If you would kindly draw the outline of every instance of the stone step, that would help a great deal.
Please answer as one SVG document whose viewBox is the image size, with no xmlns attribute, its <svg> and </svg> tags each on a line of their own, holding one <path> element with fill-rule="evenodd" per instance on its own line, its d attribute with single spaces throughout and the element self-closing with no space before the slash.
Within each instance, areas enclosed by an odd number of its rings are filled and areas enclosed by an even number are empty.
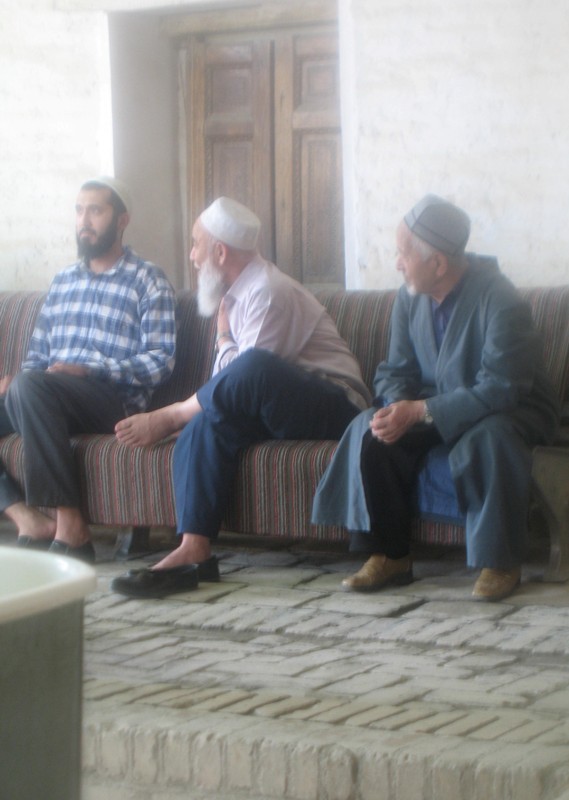
<svg viewBox="0 0 569 800">
<path fill-rule="evenodd" d="M 219 713 L 201 713 L 187 709 L 157 709 L 143 705 L 120 706 L 86 701 L 84 731 L 84 783 L 82 800 L 175 800 L 179 798 L 229 800 L 376 800 L 383 798 L 414 800 L 485 800 L 489 798 L 514 797 L 518 800 L 551 800 L 567 788 L 567 747 L 554 747 L 538 750 L 531 744 L 517 744 L 367 728 L 350 728 L 330 723 Z"/>
</svg>

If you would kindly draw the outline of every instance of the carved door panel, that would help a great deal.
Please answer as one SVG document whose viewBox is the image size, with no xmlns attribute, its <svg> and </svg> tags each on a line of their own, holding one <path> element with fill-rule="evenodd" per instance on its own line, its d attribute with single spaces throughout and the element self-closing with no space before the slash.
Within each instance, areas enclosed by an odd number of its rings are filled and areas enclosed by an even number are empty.
<svg viewBox="0 0 569 800">
<path fill-rule="evenodd" d="M 232 196 L 254 209 L 263 222 L 263 232 L 260 247 L 262 254 L 301 282 L 311 285 L 344 285 L 344 270 L 341 147 L 337 34 L 335 30 L 310 30 L 259 32 L 252 36 L 218 34 L 191 38 L 189 43 L 188 149 L 188 207 L 189 225 L 207 204 L 221 194 Z"/>
<path fill-rule="evenodd" d="M 275 45 L 275 145 L 277 156 L 275 161 L 276 231 L 276 252 L 281 262 L 290 266 L 290 273 L 303 283 L 313 285 L 344 284 L 343 202 L 339 86 L 338 46 L 336 32 L 304 33 L 277 37 Z"/>
<path fill-rule="evenodd" d="M 190 131 L 190 220 L 194 219 L 214 199 L 221 195 L 233 197 L 255 210 L 263 223 L 263 233 L 260 249 L 271 257 L 274 252 L 273 166 L 272 121 L 271 117 L 272 97 L 272 46 L 270 41 L 235 41 L 228 43 L 215 39 L 193 42 L 191 49 L 191 101 L 189 105 L 191 117 L 188 127 Z"/>
</svg>

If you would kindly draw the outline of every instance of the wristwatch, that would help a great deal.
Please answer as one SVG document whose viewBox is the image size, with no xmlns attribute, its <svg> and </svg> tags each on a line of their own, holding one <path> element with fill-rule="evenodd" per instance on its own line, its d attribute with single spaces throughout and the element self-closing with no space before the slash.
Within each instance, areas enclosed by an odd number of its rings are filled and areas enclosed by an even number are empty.
<svg viewBox="0 0 569 800">
<path fill-rule="evenodd" d="M 428 405 L 426 401 L 424 403 L 425 412 L 424 413 L 423 422 L 428 425 L 433 425 L 434 421 L 433 417 L 428 407 Z"/>
</svg>

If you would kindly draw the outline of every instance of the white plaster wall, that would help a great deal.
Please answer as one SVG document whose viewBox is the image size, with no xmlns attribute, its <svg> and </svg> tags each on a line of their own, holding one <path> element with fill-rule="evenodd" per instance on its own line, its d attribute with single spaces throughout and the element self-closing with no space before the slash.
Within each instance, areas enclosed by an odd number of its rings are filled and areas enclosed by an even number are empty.
<svg viewBox="0 0 569 800">
<path fill-rule="evenodd" d="M 472 216 L 471 249 L 497 255 L 505 272 L 519 284 L 556 284 L 569 281 L 569 227 L 566 222 L 569 209 L 569 16 L 566 0 L 476 0 L 340 0 L 340 16 L 344 23 L 341 40 L 343 64 L 342 90 L 346 177 L 347 181 L 346 210 L 348 284 L 353 287 L 395 286 L 401 283 L 394 269 L 393 231 L 404 212 L 426 192 L 436 192 L 462 205 Z"/>
<path fill-rule="evenodd" d="M 393 232 L 402 214 L 425 192 L 434 191 L 460 203 L 473 217 L 472 249 L 497 254 L 505 271 L 519 284 L 556 284 L 569 281 L 569 227 L 565 225 L 569 196 L 569 86 L 569 15 L 563 0 L 339 0 L 345 187 L 347 285 L 351 288 L 400 285 L 394 269 Z M 77 188 L 85 176 L 113 169 L 109 38 L 106 11 L 221 5 L 222 0 L 61 0 L 0 0 L 0 179 L 0 289 L 46 287 L 54 273 L 75 257 L 73 205 Z M 134 57 L 132 63 L 119 46 L 115 52 L 115 119 L 137 109 L 140 97 L 132 90 L 145 88 L 144 100 L 162 97 L 162 120 L 156 115 L 145 125 L 146 108 L 129 126 L 130 139 L 122 126 L 115 133 L 115 162 L 135 183 L 137 209 L 127 237 L 136 248 L 163 263 L 174 279 L 186 261 L 176 220 L 176 152 L 167 152 L 174 137 L 172 62 L 155 24 L 143 23 L 125 44 Z M 144 164 L 153 176 L 164 176 L 161 196 L 141 190 Z M 137 35 L 144 35 L 147 49 L 136 47 Z"/>
<path fill-rule="evenodd" d="M 109 15 L 109 31 L 113 120 L 114 173 L 123 178 L 131 190 L 133 201 L 133 213 L 124 241 L 132 244 L 142 256 L 161 265 L 176 288 L 184 286 L 184 275 L 188 270 L 188 257 L 183 251 L 183 215 L 181 199 L 178 148 L 178 120 L 177 65 L 174 43 L 161 31 L 161 17 L 156 14 L 113 13 Z"/>
<path fill-rule="evenodd" d="M 46 288 L 56 272 L 75 258 L 74 205 L 78 188 L 85 178 L 112 168 L 110 96 L 106 26 L 106 17 L 103 13 L 73 14 L 54 11 L 52 0 L 28 0 L 24 3 L 0 0 L 0 186 L 0 290 Z"/>
</svg>

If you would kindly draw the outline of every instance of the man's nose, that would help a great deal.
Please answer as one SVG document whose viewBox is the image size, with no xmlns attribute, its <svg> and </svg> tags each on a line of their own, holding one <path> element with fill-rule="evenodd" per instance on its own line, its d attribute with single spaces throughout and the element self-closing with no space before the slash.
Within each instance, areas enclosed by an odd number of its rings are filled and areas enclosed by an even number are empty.
<svg viewBox="0 0 569 800">
<path fill-rule="evenodd" d="M 90 228 L 90 219 L 88 211 L 81 211 L 83 212 L 78 212 L 77 217 L 77 228 L 81 230 L 81 229 L 86 228 Z"/>
</svg>

